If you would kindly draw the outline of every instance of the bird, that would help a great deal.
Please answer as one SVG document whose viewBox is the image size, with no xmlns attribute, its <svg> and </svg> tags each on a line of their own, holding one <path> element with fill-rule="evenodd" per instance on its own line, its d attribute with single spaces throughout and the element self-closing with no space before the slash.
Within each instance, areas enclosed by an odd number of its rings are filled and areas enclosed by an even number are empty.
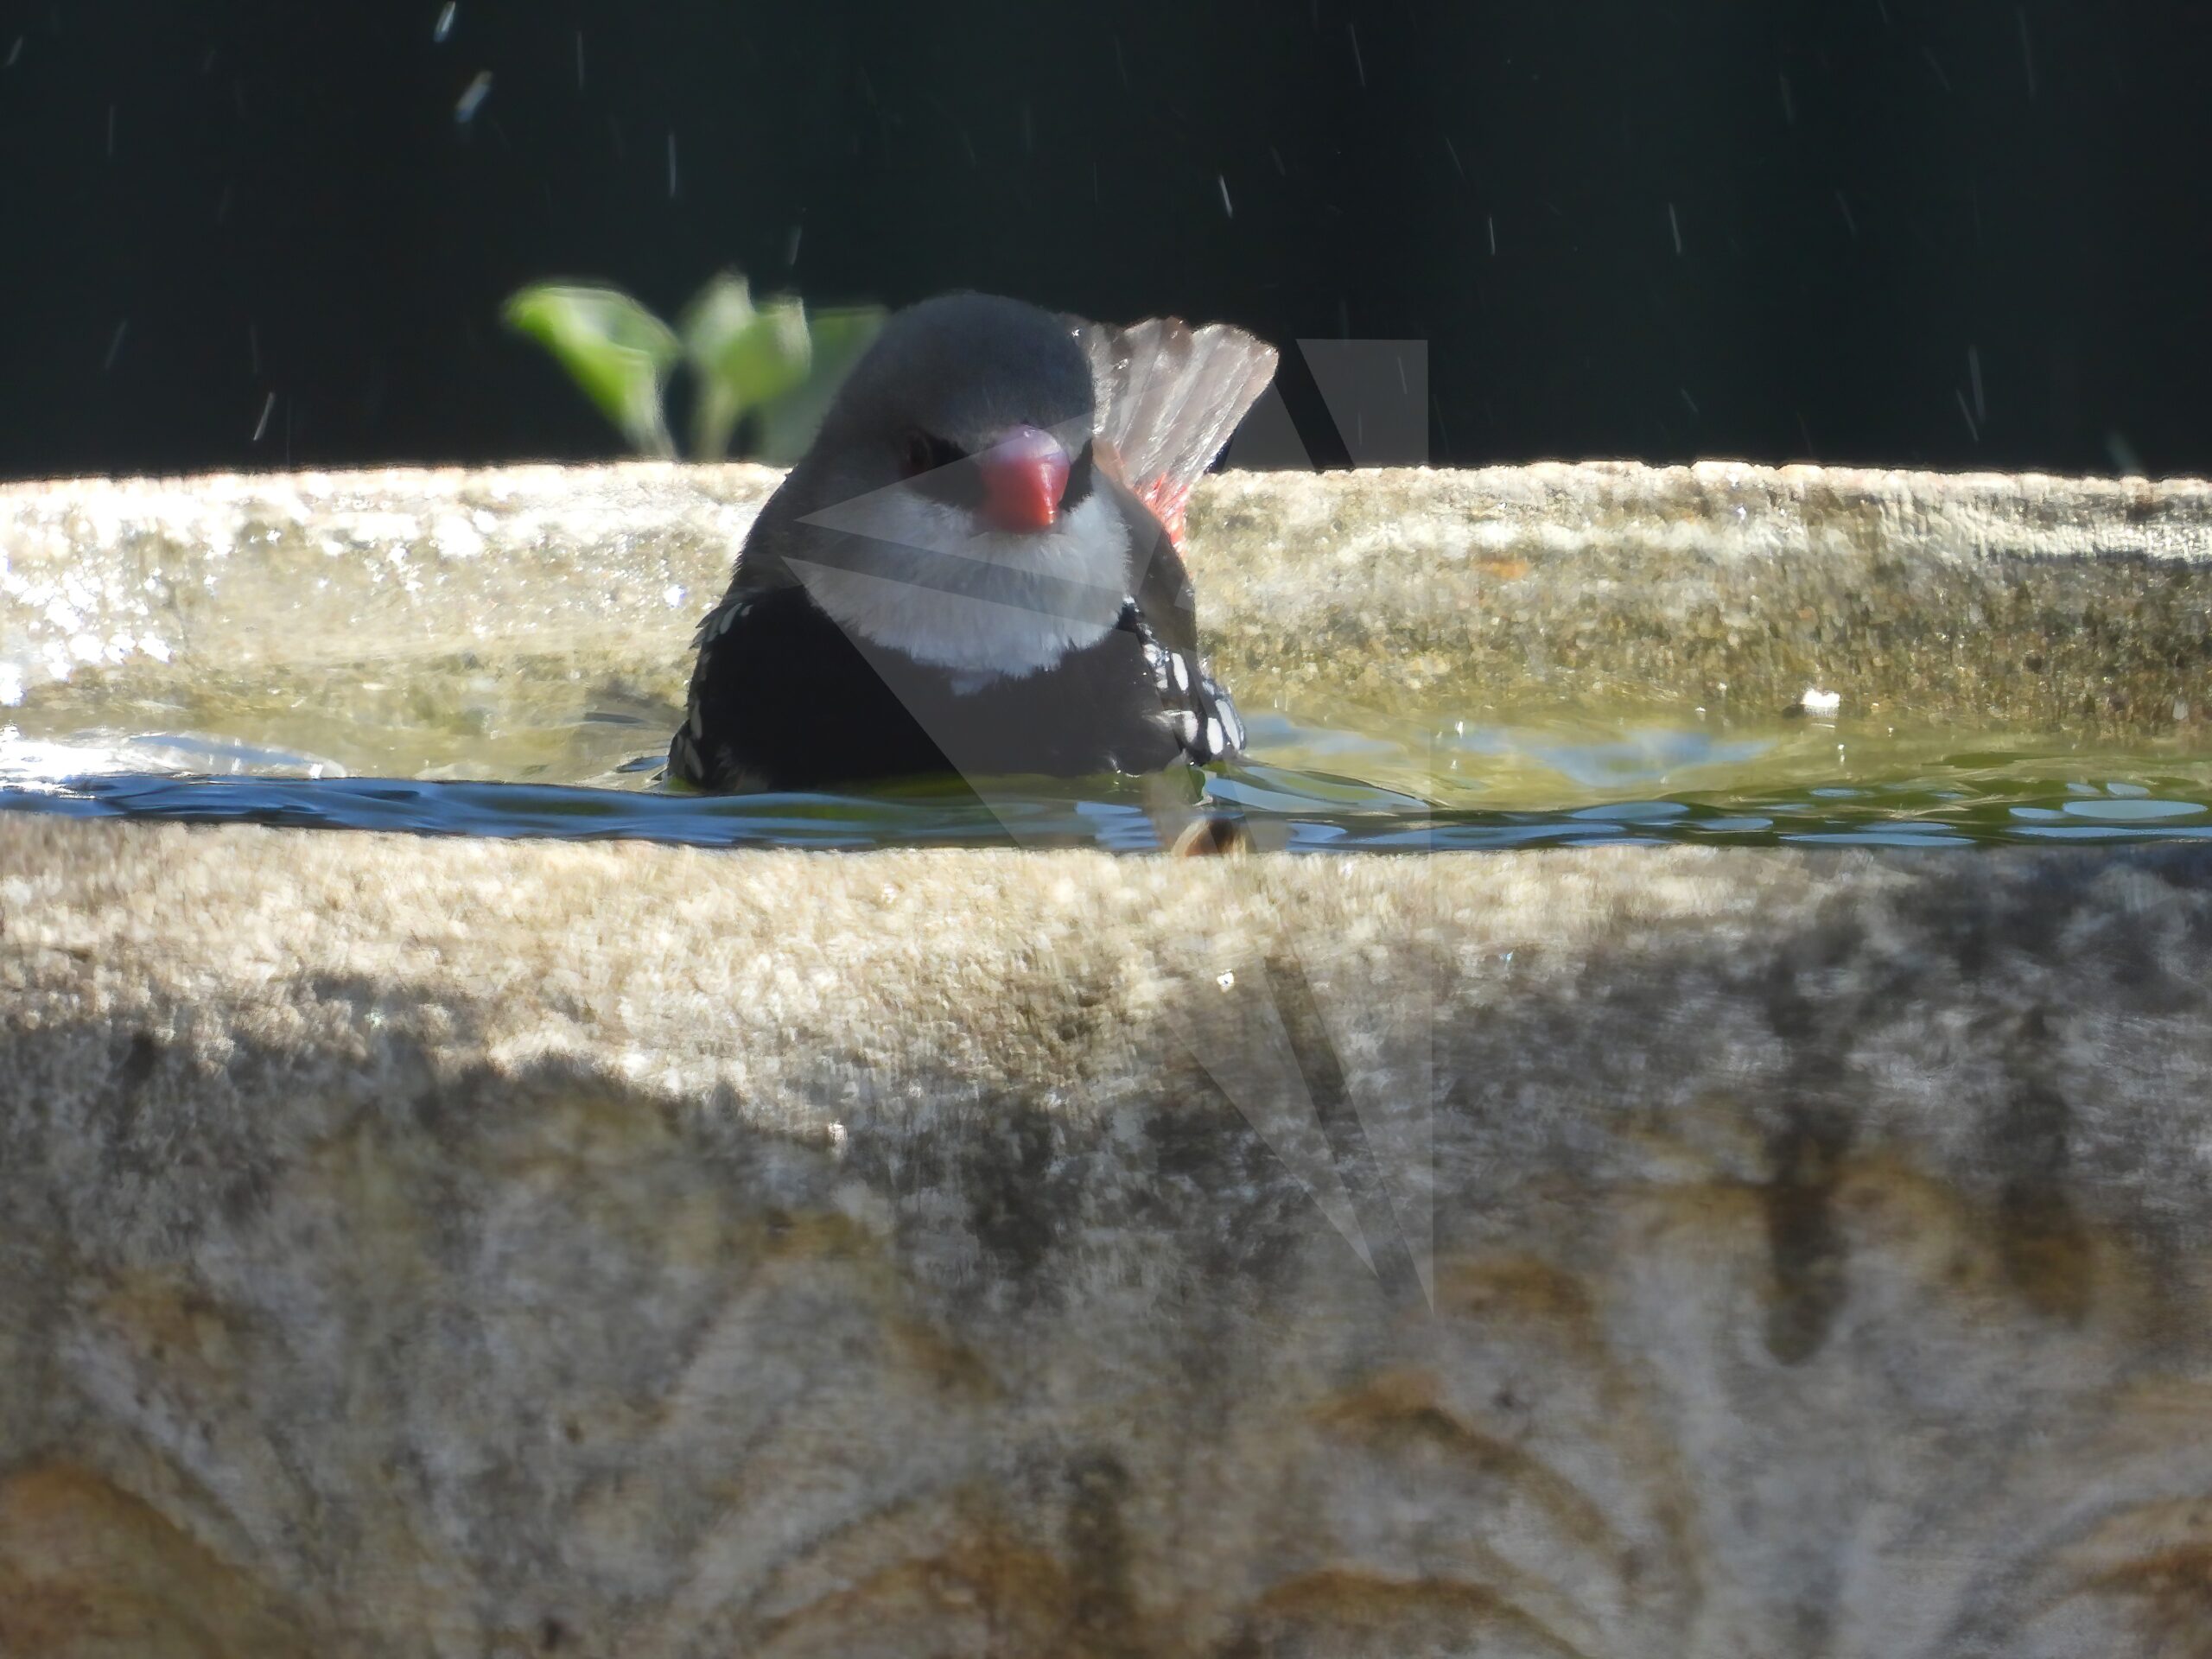
<svg viewBox="0 0 2212 1659">
<path fill-rule="evenodd" d="M 812 444 L 764 505 L 739 550 L 727 592 L 700 623 L 683 723 L 669 745 L 669 777 L 707 792 L 820 791 L 920 777 L 1148 773 L 1217 762 L 1243 748 L 1243 720 L 1199 651 L 1193 585 L 1179 550 L 1188 493 L 1274 377 L 1275 350 L 1234 326 L 1157 318 L 1122 328 L 1004 296 L 961 292 L 922 301 L 893 315 L 836 391 Z"/>
</svg>

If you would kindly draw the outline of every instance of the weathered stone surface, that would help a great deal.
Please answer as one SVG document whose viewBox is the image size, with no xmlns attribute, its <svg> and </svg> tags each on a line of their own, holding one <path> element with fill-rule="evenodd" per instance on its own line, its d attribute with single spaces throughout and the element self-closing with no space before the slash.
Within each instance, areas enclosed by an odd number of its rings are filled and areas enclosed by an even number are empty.
<svg viewBox="0 0 2212 1659">
<path fill-rule="evenodd" d="M 1712 463 L 1674 469 L 1598 464 L 1433 472 L 1224 474 L 1205 481 L 1190 513 L 1205 622 L 1223 670 L 1249 703 L 1338 709 L 1346 701 L 1478 712 L 1630 702 L 1774 714 L 1812 684 L 1840 691 L 1853 713 L 2075 733 L 2201 731 L 2212 707 L 2212 486 L 2202 481 L 1967 476 Z M 526 726 L 550 696 L 681 700 L 690 628 L 725 582 L 730 556 L 776 474 L 750 467 L 416 471 L 0 486 L 0 699 L 56 719 L 79 699 L 137 699 L 213 723 L 238 700 L 327 701 L 335 676 L 348 716 L 378 722 Z"/>
<path fill-rule="evenodd" d="M 1525 1655 L 2202 1656 L 2212 1623 L 2212 867 L 2202 854 L 1902 857 L 1684 850 L 1179 862 L 1072 854 L 731 854 L 0 820 L 0 1641 L 9 1655 Z M 1321 1105 L 1305 1141 L 1285 1103 L 1300 1076 Z"/>
<path fill-rule="evenodd" d="M 1713 462 L 1666 468 L 1609 463 L 1295 476 L 1230 473 L 1209 480 L 1191 515 L 1211 630 L 1249 697 L 1402 705 L 1411 690 L 1433 707 L 1492 709 L 1642 701 L 1770 715 L 1814 685 L 1837 690 L 1853 710 L 1926 721 L 2068 732 L 2199 730 L 2212 711 L 2212 488 L 2201 480 L 2078 480 L 2033 475 L 1967 475 Z"/>
</svg>

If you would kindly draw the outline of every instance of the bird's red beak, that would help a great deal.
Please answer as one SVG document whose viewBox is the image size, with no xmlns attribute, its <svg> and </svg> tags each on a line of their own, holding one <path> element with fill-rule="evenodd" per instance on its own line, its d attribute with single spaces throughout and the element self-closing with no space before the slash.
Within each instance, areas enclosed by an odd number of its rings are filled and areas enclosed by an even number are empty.
<svg viewBox="0 0 2212 1659">
<path fill-rule="evenodd" d="M 1030 533 L 1049 528 L 1055 523 L 1070 474 L 1071 461 L 1064 447 L 1048 433 L 1031 425 L 1014 426 L 976 458 L 984 487 L 983 515 L 994 529 Z"/>
</svg>

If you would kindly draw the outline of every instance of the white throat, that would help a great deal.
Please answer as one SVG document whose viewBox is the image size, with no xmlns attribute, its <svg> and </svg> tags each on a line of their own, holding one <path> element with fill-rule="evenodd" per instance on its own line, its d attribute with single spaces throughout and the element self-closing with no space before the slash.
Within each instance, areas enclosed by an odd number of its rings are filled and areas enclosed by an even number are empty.
<svg viewBox="0 0 2212 1659">
<path fill-rule="evenodd" d="M 809 516 L 804 522 L 842 531 L 836 564 L 785 558 L 815 603 L 849 633 L 925 664 L 976 676 L 1022 677 L 1055 664 L 1069 652 L 1095 644 L 1113 628 L 1124 604 L 1128 549 L 1126 521 L 1101 494 L 1094 493 L 1062 515 L 1052 527 L 1039 532 L 976 532 L 968 512 L 904 490 L 888 488 Z M 940 555 L 930 561 L 931 586 L 907 579 L 900 570 L 904 549 Z"/>
</svg>

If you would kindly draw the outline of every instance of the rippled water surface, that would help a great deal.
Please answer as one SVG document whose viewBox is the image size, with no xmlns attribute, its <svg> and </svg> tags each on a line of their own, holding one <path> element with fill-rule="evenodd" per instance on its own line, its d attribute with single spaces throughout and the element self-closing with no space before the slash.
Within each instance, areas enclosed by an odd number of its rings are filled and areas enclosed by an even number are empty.
<svg viewBox="0 0 2212 1659">
<path fill-rule="evenodd" d="M 1554 715 L 1507 721 L 1252 710 L 1250 756 L 1205 779 L 1206 802 L 1243 813 L 1262 843 L 1304 849 L 1480 849 L 1621 842 L 1924 846 L 2212 839 L 2212 740 L 2170 741 L 2121 749 L 2031 734 L 1913 728 L 1909 723 L 1845 718 L 1719 721 L 1697 712 Z M 228 711 L 221 730 L 152 731 L 118 721 L 18 717 L 0 728 L 0 808 L 66 815 L 570 838 L 630 837 L 690 844 L 845 848 L 963 844 L 1088 845 L 1147 850 L 1181 803 L 1133 780 L 994 780 L 974 790 L 924 785 L 869 792 L 702 798 L 664 790 L 658 777 L 671 711 L 613 698 L 520 732 L 441 731 L 432 739 L 283 708 Z"/>
</svg>

